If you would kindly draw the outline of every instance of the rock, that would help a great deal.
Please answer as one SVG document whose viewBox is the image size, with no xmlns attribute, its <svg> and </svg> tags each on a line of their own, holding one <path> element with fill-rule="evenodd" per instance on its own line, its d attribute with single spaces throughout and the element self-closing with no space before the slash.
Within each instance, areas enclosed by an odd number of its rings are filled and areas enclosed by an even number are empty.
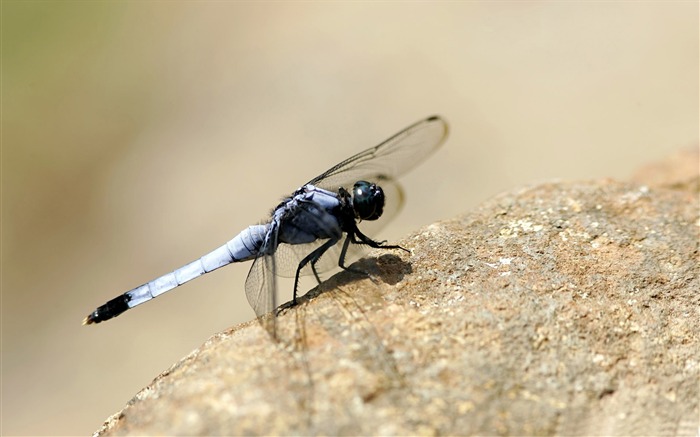
<svg viewBox="0 0 700 437">
<path fill-rule="evenodd" d="M 541 184 L 498 196 L 467 215 L 424 228 L 399 243 L 413 253 L 375 251 L 354 266 L 369 273 L 369 277 L 345 271 L 335 276 L 277 318 L 277 342 L 255 321 L 221 332 L 158 377 L 104 424 L 97 435 L 232 435 L 251 434 L 448 435 L 481 434 L 678 435 L 698 433 L 700 365 L 700 298 L 698 173 L 674 178 L 672 168 L 646 170 L 627 183 L 608 180 Z"/>
</svg>

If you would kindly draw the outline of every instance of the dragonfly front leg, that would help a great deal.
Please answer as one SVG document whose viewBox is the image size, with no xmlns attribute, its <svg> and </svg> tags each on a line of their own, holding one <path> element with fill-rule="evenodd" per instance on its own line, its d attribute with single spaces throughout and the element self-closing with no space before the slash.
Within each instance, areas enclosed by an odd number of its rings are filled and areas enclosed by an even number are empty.
<svg viewBox="0 0 700 437">
<path fill-rule="evenodd" d="M 347 236 L 344 242 L 339 259 L 338 266 L 345 270 L 360 274 L 367 274 L 367 272 L 349 267 L 345 265 L 345 259 L 347 252 L 350 243 L 357 244 L 364 244 L 373 248 L 390 249 L 400 249 L 410 253 L 410 251 L 398 245 L 384 245 L 385 241 L 379 242 L 375 241 L 361 233 L 356 227 L 353 232 L 348 232 Z M 359 237 L 359 241 L 355 238 L 355 234 Z"/>
<path fill-rule="evenodd" d="M 316 270 L 315 264 L 328 249 L 336 244 L 340 240 L 336 239 L 330 239 L 320 246 L 304 258 L 299 264 L 296 272 L 295 279 L 292 304 L 296 306 L 297 292 L 299 279 L 301 270 L 310 262 L 312 271 L 319 284 L 322 282 Z"/>
<path fill-rule="evenodd" d="M 379 242 L 373 240 L 369 237 L 360 232 L 356 227 L 354 234 L 356 234 L 360 241 L 355 240 L 355 235 L 352 235 L 352 242 L 356 244 L 364 244 L 369 246 L 373 248 L 390 249 L 399 249 L 403 250 L 408 253 L 411 251 L 398 245 L 385 245 L 386 240 Z"/>
</svg>

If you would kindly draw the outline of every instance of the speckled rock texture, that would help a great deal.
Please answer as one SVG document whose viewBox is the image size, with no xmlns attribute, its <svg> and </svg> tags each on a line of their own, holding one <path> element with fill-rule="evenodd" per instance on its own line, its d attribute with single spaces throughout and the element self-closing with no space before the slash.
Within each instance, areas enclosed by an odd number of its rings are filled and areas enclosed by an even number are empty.
<svg viewBox="0 0 700 437">
<path fill-rule="evenodd" d="M 546 183 L 499 195 L 465 216 L 428 226 L 399 242 L 413 253 L 375 251 L 355 265 L 370 276 L 342 271 L 277 318 L 278 340 L 274 341 L 256 320 L 218 334 L 160 375 L 96 432 L 101 435 L 272 435 L 467 435 L 696 435 L 699 423 L 700 354 L 699 179 L 697 150 L 692 149 L 641 171 L 629 183 L 610 180 Z"/>
</svg>

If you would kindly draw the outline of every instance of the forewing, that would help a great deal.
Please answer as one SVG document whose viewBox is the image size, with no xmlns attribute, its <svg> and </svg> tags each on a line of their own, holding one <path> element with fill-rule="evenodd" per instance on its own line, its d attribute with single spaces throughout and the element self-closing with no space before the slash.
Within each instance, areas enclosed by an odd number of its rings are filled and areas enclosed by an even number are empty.
<svg viewBox="0 0 700 437">
<path fill-rule="evenodd" d="M 410 170 L 438 148 L 447 137 L 448 129 L 446 122 L 438 116 L 431 116 L 408 127 L 376 146 L 359 153 L 343 161 L 307 183 L 336 192 L 340 186 L 350 190 L 355 182 L 359 180 L 364 180 L 377 183 L 379 179 L 394 179 Z"/>
</svg>

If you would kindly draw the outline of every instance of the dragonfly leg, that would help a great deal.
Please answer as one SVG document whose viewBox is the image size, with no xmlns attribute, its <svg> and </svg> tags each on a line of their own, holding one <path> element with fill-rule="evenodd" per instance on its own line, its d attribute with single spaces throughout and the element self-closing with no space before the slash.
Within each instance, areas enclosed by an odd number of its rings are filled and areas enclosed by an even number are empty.
<svg viewBox="0 0 700 437">
<path fill-rule="evenodd" d="M 347 236 L 343 245 L 339 259 L 339 268 L 359 274 L 367 274 L 367 272 L 349 267 L 345 265 L 345 257 L 350 243 L 357 244 L 364 244 L 373 248 L 390 249 L 400 249 L 409 252 L 407 249 L 397 245 L 385 245 L 386 241 L 377 242 L 366 236 L 359 231 L 359 229 L 355 228 L 354 232 L 348 232 Z M 355 234 L 359 237 L 359 241 L 355 238 Z"/>
<path fill-rule="evenodd" d="M 315 267 L 316 263 L 327 250 L 338 242 L 338 239 L 330 239 L 320 246 L 304 258 L 299 264 L 296 272 L 295 279 L 293 297 L 293 305 L 296 305 L 297 292 L 299 279 L 301 270 L 310 262 L 311 264 L 312 272 L 320 285 L 321 281 Z"/>
<path fill-rule="evenodd" d="M 352 237 L 353 241 L 352 242 L 356 244 L 365 244 L 373 248 L 392 249 L 400 249 L 409 253 L 411 252 L 407 249 L 398 245 L 385 245 L 386 240 L 379 242 L 373 240 L 369 237 L 360 232 L 356 227 L 354 234 L 355 234 L 356 234 L 360 241 L 356 241 L 354 235 Z"/>
<path fill-rule="evenodd" d="M 339 267 L 343 269 L 354 273 L 361 274 L 367 274 L 364 271 L 346 266 L 345 265 L 345 259 L 349 245 L 350 243 L 357 244 L 362 244 L 357 241 L 352 233 L 348 233 L 344 242 L 340 255 L 338 263 Z"/>
<path fill-rule="evenodd" d="M 319 261 L 317 260 L 311 262 L 311 268 L 315 278 L 317 280 L 318 284 L 322 284 L 320 283 L 322 282 L 318 273 L 316 269 L 316 261 Z"/>
</svg>

